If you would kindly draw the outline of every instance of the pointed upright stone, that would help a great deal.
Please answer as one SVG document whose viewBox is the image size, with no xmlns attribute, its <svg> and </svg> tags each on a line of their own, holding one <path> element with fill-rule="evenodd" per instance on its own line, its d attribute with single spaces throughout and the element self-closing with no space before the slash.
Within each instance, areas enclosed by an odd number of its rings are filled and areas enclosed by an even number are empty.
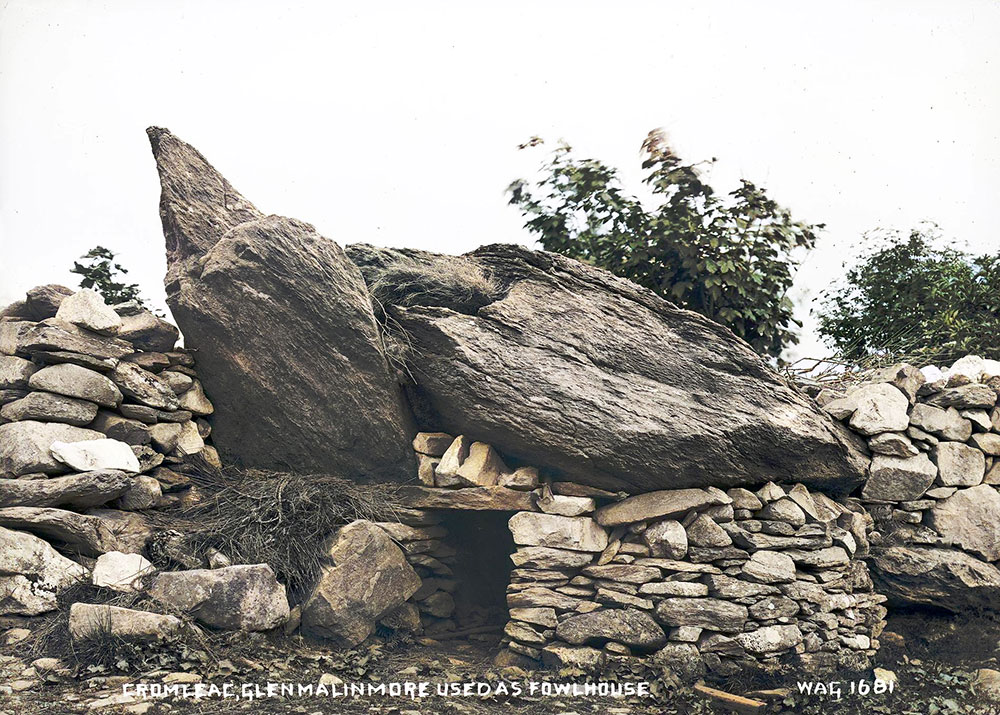
<svg viewBox="0 0 1000 715">
<path fill-rule="evenodd" d="M 163 129 L 153 127 L 148 132 L 161 183 L 160 211 L 167 251 L 166 299 L 189 348 L 197 349 L 199 375 L 214 406 L 212 438 L 223 459 L 254 467 L 341 474 L 361 481 L 407 481 L 417 467 L 410 446 L 411 430 L 395 374 L 382 348 L 382 337 L 362 275 L 337 243 L 320 235 L 307 223 L 280 216 L 266 216 L 241 195 L 193 148 Z"/>
</svg>

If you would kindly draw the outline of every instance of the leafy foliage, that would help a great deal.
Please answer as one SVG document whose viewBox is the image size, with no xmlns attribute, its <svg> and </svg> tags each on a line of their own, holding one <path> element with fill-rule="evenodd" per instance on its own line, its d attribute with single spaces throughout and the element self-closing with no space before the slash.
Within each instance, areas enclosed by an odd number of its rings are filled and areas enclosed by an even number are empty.
<svg viewBox="0 0 1000 715">
<path fill-rule="evenodd" d="M 1000 346 L 995 337 L 1000 328 L 1000 254 L 973 256 L 944 243 L 939 228 L 933 225 L 925 225 L 904 235 L 897 231 L 876 230 L 865 235 L 869 248 L 842 281 L 825 293 L 819 315 L 819 333 L 847 359 L 860 359 L 874 355 L 906 355 L 911 361 L 946 362 L 971 353 L 995 359 L 1000 358 Z"/>
<path fill-rule="evenodd" d="M 134 300 L 142 304 L 138 284 L 126 284 L 123 277 L 129 272 L 122 265 L 114 261 L 116 254 L 110 250 L 98 245 L 91 249 L 80 258 L 84 263 L 76 261 L 70 272 L 83 276 L 79 287 L 94 289 L 101 294 L 108 305 L 115 305 Z"/>
<path fill-rule="evenodd" d="M 697 164 L 685 164 L 668 145 L 661 130 L 653 130 L 642 144 L 644 180 L 658 205 L 648 211 L 639 199 L 623 190 L 616 170 L 594 159 L 577 159 L 569 145 L 560 145 L 542 168 L 543 177 L 533 185 L 522 178 L 509 186 L 510 204 L 517 206 L 526 218 L 525 224 L 545 248 L 595 265 L 650 289 L 678 305 L 699 312 L 731 329 L 760 353 L 777 356 L 783 348 L 796 341 L 793 307 L 786 294 L 792 282 L 796 251 L 812 248 L 822 224 L 811 225 L 793 220 L 789 211 L 770 199 L 763 188 L 743 179 L 739 188 L 722 197 L 702 179 Z M 543 143 L 535 137 L 521 148 Z"/>
</svg>

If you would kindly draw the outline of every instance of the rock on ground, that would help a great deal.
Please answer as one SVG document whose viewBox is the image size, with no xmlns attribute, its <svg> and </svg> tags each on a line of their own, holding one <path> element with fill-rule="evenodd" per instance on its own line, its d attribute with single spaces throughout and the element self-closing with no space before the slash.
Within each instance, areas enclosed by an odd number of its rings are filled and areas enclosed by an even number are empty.
<svg viewBox="0 0 1000 715">
<path fill-rule="evenodd" d="M 31 420 L 24 420 L 0 425 L 0 477 L 13 477 L 34 472 L 53 474 L 66 471 L 65 466 L 52 455 L 50 448 L 54 442 L 73 442 L 104 439 L 104 435 L 97 431 L 59 423 L 48 423 Z"/>
<path fill-rule="evenodd" d="M 170 638 L 180 634 L 183 629 L 183 621 L 173 616 L 101 604 L 74 603 L 70 608 L 69 619 L 69 632 L 74 641 L 78 641 L 111 635 L 126 641 L 142 643 Z"/>
<path fill-rule="evenodd" d="M 155 600 L 170 608 L 189 613 L 206 625 L 227 630 L 266 631 L 283 624 L 289 618 L 289 607 L 284 586 L 278 583 L 270 566 L 266 564 L 232 566 L 216 569 L 202 569 L 159 573 L 152 581 L 148 593 Z"/>
<path fill-rule="evenodd" d="M 86 578 L 88 571 L 83 566 L 61 555 L 48 543 L 33 535 L 0 527 L 0 615 L 14 615 L 33 616 L 55 609 L 57 605 L 57 596 L 61 591 Z"/>
<path fill-rule="evenodd" d="M 399 388 L 382 347 L 382 338 L 361 273 L 336 243 L 318 234 L 310 224 L 279 216 L 265 216 L 246 200 L 194 149 L 164 129 L 150 128 L 148 132 L 161 181 L 160 211 L 168 255 L 167 301 L 189 347 L 198 350 L 199 375 L 214 403 L 213 440 L 223 459 L 255 467 L 340 474 L 370 481 L 406 481 L 415 473 L 410 430 Z"/>
<path fill-rule="evenodd" d="M 498 285 L 498 293 L 488 305 L 449 307 L 421 305 L 420 287 L 398 301 L 411 305 L 389 309 L 411 346 L 409 368 L 415 380 L 412 391 L 421 427 L 457 434 L 486 435 L 502 453 L 561 472 L 584 484 L 633 492 L 685 486 L 754 484 L 769 479 L 848 490 L 862 481 L 867 464 L 861 442 L 770 369 L 761 358 L 731 332 L 701 316 L 676 307 L 632 283 L 565 257 L 518 247 L 494 245 L 481 248 L 461 259 L 420 254 L 423 261 L 482 271 Z M 412 254 L 355 246 L 350 256 L 366 266 L 369 283 L 397 256 L 412 260 Z"/>
<path fill-rule="evenodd" d="M 893 546 L 885 549 L 874 551 L 870 560 L 872 578 L 877 592 L 887 595 L 891 603 L 935 606 L 957 613 L 982 609 L 993 609 L 1000 598 L 1000 569 L 961 551 L 913 546 Z"/>
</svg>

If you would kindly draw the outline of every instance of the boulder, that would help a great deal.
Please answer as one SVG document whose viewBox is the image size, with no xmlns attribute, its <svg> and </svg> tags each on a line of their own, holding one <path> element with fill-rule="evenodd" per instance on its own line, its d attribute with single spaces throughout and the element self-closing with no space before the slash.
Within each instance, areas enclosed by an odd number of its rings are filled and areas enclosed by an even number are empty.
<svg viewBox="0 0 1000 715">
<path fill-rule="evenodd" d="M 46 391 L 84 400 L 108 407 L 116 407 L 122 402 L 122 393 L 110 379 L 98 372 L 70 363 L 63 363 L 46 367 L 33 374 L 29 380 L 29 385 L 32 389 Z"/>
<path fill-rule="evenodd" d="M 117 470 L 134 473 L 142 471 L 139 462 L 129 445 L 115 439 L 98 439 L 75 442 L 54 441 L 50 447 L 51 454 L 59 461 L 78 471 Z"/>
<path fill-rule="evenodd" d="M 969 554 L 956 550 L 915 546 L 893 546 L 886 549 L 873 551 L 870 561 L 872 578 L 877 592 L 889 596 L 890 603 L 933 606 L 957 613 L 972 612 L 982 609 L 994 609 L 1000 597 L 1000 569 Z"/>
<path fill-rule="evenodd" d="M 419 254 L 432 275 L 480 273 L 489 277 L 498 289 L 483 301 L 453 302 L 448 308 L 416 278 L 410 286 L 398 286 L 390 312 L 410 348 L 411 393 L 421 426 L 457 434 L 486 435 L 503 454 L 569 476 L 575 481 L 607 489 L 642 492 L 672 487 L 755 484 L 765 479 L 790 482 L 808 475 L 809 483 L 846 491 L 862 481 L 867 462 L 861 440 L 823 414 L 806 396 L 790 386 L 744 343 L 727 329 L 689 311 L 682 310 L 630 282 L 568 258 L 515 246 L 486 246 L 462 258 Z M 377 284 L 394 261 L 414 261 L 414 252 L 396 252 L 370 247 L 352 247 L 351 257 L 364 266 L 369 284 Z"/>
<path fill-rule="evenodd" d="M 12 477 L 35 472 L 54 474 L 65 471 L 65 466 L 51 454 L 50 449 L 53 443 L 105 439 L 101 432 L 64 424 L 24 420 L 0 425 L 0 477 Z"/>
<path fill-rule="evenodd" d="M 93 638 L 105 638 L 111 636 L 124 641 L 135 643 L 147 643 L 179 636 L 183 630 L 183 622 L 174 616 L 101 604 L 73 603 L 70 608 L 69 619 L 69 634 L 74 641 L 81 641 Z"/>
<path fill-rule="evenodd" d="M 937 474 L 937 468 L 925 454 L 909 457 L 898 457 L 876 454 L 872 461 L 869 478 L 862 490 L 862 497 L 871 500 L 896 501 L 916 500 L 920 498 L 932 484 Z"/>
<path fill-rule="evenodd" d="M 510 518 L 508 524 L 516 545 L 540 546 L 587 552 L 601 552 L 608 546 L 608 533 L 592 519 L 588 517 L 571 517 L 529 512 L 519 512 Z"/>
<path fill-rule="evenodd" d="M 120 592 L 138 592 L 142 590 L 144 579 L 155 572 L 155 567 L 139 553 L 126 553 L 119 551 L 110 551 L 98 557 L 94 566 L 91 576 L 91 581 L 94 586 L 101 587 Z"/>
<path fill-rule="evenodd" d="M 666 636 L 661 626 L 646 612 L 631 608 L 623 609 L 605 609 L 570 617 L 559 623 L 556 629 L 556 637 L 573 645 L 589 645 L 602 644 L 612 641 L 643 651 L 651 651 L 663 645 L 666 641 Z"/>
<path fill-rule="evenodd" d="M 106 503 L 124 494 L 132 483 L 132 478 L 124 472 L 115 470 L 102 470 L 45 479 L 32 480 L 0 479 L 0 507 L 15 506 L 43 507 L 68 506 L 79 508 L 98 506 Z"/>
<path fill-rule="evenodd" d="M 45 541 L 33 535 L 0 527 L 0 616 L 11 615 L 34 616 L 57 608 L 57 596 L 63 590 L 85 579 L 88 569 L 61 555 Z"/>
<path fill-rule="evenodd" d="M 302 629 L 305 634 L 332 640 L 349 648 L 356 645 L 372 634 L 376 622 L 402 604 L 420 588 L 421 581 L 406 559 L 402 551 L 381 528 L 371 522 L 360 520 L 342 527 L 328 545 L 327 554 L 333 564 L 323 568 L 318 582 L 302 607 Z"/>
<path fill-rule="evenodd" d="M 225 630 L 266 631 L 281 625 L 289 618 L 289 607 L 284 586 L 278 583 L 270 566 L 265 564 L 231 566 L 215 569 L 163 572 L 153 578 L 148 593 L 150 597 L 169 608 L 191 614 L 199 621 L 209 626 Z"/>
<path fill-rule="evenodd" d="M 101 334 L 115 335 L 123 322 L 115 311 L 105 303 L 104 299 L 95 291 L 88 289 L 82 289 L 71 295 L 67 296 L 62 300 L 56 313 L 55 318 Z"/>
<path fill-rule="evenodd" d="M 1000 560 L 1000 494 L 990 485 L 980 485 L 969 488 L 957 490 L 952 496 L 938 502 L 928 513 L 927 522 L 942 538 L 988 561 Z"/>
<path fill-rule="evenodd" d="M 306 223 L 279 216 L 265 216 L 244 198 L 194 149 L 162 128 L 149 128 L 148 132 L 161 183 L 160 213 L 166 242 L 168 269 L 165 281 L 168 305 L 185 337 L 185 345 L 198 351 L 199 374 L 214 402 L 213 441 L 223 459 L 253 467 L 340 474 L 362 481 L 409 481 L 415 469 L 409 423 L 399 386 L 383 350 L 383 329 L 377 324 L 362 275 L 336 243 L 322 236 Z"/>
<path fill-rule="evenodd" d="M 81 426 L 91 423 L 97 414 L 97 405 L 91 402 L 45 392 L 31 392 L 24 397 L 6 404 L 0 410 L 0 417 L 9 421 L 32 420 L 62 423 Z"/>
</svg>

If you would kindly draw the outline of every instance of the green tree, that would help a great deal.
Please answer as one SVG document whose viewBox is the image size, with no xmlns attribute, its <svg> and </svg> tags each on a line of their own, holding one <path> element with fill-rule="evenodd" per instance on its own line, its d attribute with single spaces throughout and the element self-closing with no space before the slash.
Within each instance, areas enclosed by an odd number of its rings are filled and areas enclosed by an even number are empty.
<svg viewBox="0 0 1000 715">
<path fill-rule="evenodd" d="M 509 203 L 521 209 L 526 226 L 545 248 L 595 265 L 647 288 L 682 307 L 694 310 L 730 328 L 759 352 L 773 357 L 797 340 L 792 304 L 786 293 L 791 286 L 797 253 L 812 248 L 822 224 L 811 225 L 793 220 L 789 212 L 768 197 L 764 189 L 744 179 L 736 190 L 722 197 L 701 178 L 700 165 L 684 163 L 670 148 L 662 131 L 653 130 L 642 144 L 644 179 L 656 205 L 649 209 L 622 188 L 617 171 L 597 160 L 576 158 L 570 146 L 562 143 L 542 166 L 542 177 L 533 183 L 521 178 L 509 186 Z M 535 137 L 520 148 L 543 143 Z"/>
<path fill-rule="evenodd" d="M 894 230 L 876 230 L 865 234 L 867 249 L 845 277 L 825 293 L 818 313 L 820 334 L 847 359 L 856 360 L 880 356 L 888 360 L 905 357 L 914 361 L 950 362 L 969 353 L 1000 360 L 1000 344 L 996 337 L 1000 332 L 1000 254 L 973 256 L 944 242 L 937 226 L 928 224 L 904 234 Z"/>
<path fill-rule="evenodd" d="M 80 287 L 93 289 L 100 293 L 108 305 L 114 305 L 134 300 L 143 305 L 138 284 L 126 284 L 123 277 L 129 272 L 120 264 L 115 262 L 116 254 L 103 246 L 95 246 L 80 258 L 84 263 L 75 261 L 71 272 L 82 276 Z"/>
</svg>

